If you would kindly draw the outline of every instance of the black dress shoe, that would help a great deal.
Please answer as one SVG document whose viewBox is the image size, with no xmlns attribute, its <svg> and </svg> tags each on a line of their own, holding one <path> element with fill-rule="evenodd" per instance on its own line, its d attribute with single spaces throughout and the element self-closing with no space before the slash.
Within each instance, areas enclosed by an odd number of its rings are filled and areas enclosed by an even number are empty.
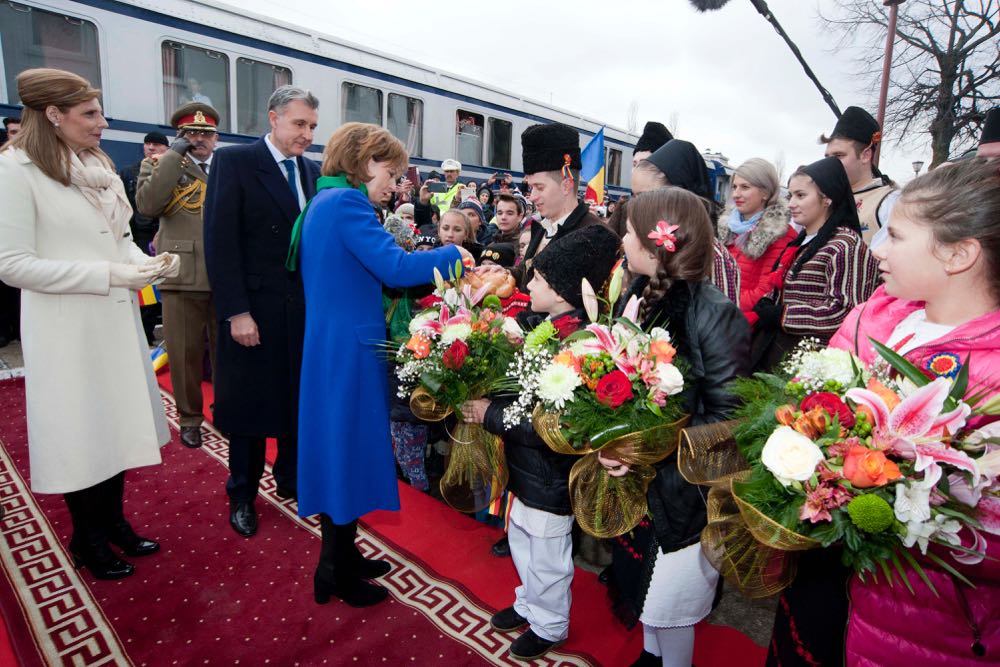
<svg viewBox="0 0 1000 667">
<path fill-rule="evenodd" d="M 102 545 L 89 545 L 82 547 L 71 544 L 70 549 L 75 569 L 79 569 L 85 566 L 95 578 L 102 580 L 116 580 L 131 576 L 134 572 L 134 566 L 116 556 L 111 550 L 106 543 Z"/>
<path fill-rule="evenodd" d="M 200 426 L 180 426 L 180 439 L 182 444 L 189 448 L 200 448 L 202 445 L 202 437 L 201 435 Z"/>
<path fill-rule="evenodd" d="M 257 531 L 258 524 L 256 512 L 252 502 L 230 502 L 230 523 L 234 530 L 240 535 L 244 537 L 252 537 Z"/>
<path fill-rule="evenodd" d="M 297 500 L 297 490 L 285 488 L 287 487 L 277 486 L 275 489 L 276 496 L 282 499 L 286 500 L 290 499 L 293 500 Z"/>
<path fill-rule="evenodd" d="M 538 658 L 542 656 L 550 650 L 557 647 L 562 644 L 566 640 L 552 641 L 542 639 L 530 629 L 511 643 L 509 650 L 512 657 L 523 660 L 529 660 Z"/>
<path fill-rule="evenodd" d="M 508 537 L 506 535 L 491 546 L 491 553 L 497 557 L 510 557 L 510 549 Z"/>
<path fill-rule="evenodd" d="M 137 535 L 129 523 L 124 520 L 115 524 L 109 532 L 109 542 L 117 546 L 127 555 L 131 557 L 139 557 L 157 553 L 160 549 L 160 543 Z"/>
<path fill-rule="evenodd" d="M 511 632 L 526 626 L 528 623 L 527 619 L 517 613 L 514 607 L 508 607 L 498 612 L 491 617 L 490 624 L 493 629 L 502 632 Z"/>
<path fill-rule="evenodd" d="M 360 608 L 372 606 L 388 598 L 388 589 L 356 577 L 347 578 L 340 580 L 336 577 L 329 579 L 318 571 L 314 576 L 314 599 L 317 604 L 327 604 L 332 596 L 340 599 L 350 606 Z"/>
<path fill-rule="evenodd" d="M 630 667 L 660 667 L 663 662 L 662 657 L 653 654 L 644 649 L 637 660 L 632 663 Z"/>
</svg>

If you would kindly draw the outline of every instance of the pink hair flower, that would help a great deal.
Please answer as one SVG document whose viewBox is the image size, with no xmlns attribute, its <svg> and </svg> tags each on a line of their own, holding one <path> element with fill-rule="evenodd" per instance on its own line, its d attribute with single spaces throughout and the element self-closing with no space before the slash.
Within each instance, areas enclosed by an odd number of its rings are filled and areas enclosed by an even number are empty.
<svg viewBox="0 0 1000 667">
<path fill-rule="evenodd" d="M 654 230 L 648 233 L 647 237 L 655 242 L 656 246 L 662 246 L 667 252 L 674 252 L 676 249 L 675 243 L 677 239 L 673 232 L 679 228 L 679 225 L 673 224 L 669 224 L 664 220 L 659 220 Z"/>
</svg>

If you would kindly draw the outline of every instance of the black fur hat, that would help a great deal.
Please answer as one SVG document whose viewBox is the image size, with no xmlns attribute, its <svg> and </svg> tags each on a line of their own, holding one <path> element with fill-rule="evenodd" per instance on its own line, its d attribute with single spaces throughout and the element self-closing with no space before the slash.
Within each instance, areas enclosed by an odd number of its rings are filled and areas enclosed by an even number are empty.
<svg viewBox="0 0 1000 667">
<path fill-rule="evenodd" d="M 843 111 L 834 128 L 831 138 L 845 138 L 857 141 L 866 146 L 880 143 L 881 136 L 878 123 L 869 113 L 860 107 L 850 106 Z"/>
<path fill-rule="evenodd" d="M 979 145 L 996 142 L 1000 142 L 1000 107 L 996 107 L 987 112 L 982 128 L 981 136 L 979 141 Z"/>
<path fill-rule="evenodd" d="M 598 295 L 620 256 L 621 241 L 615 233 L 602 224 L 593 224 L 553 240 L 534 258 L 532 268 L 541 274 L 556 293 L 576 308 L 583 307 L 581 281 L 585 277 Z"/>
<path fill-rule="evenodd" d="M 525 175 L 549 171 L 560 171 L 566 163 L 566 155 L 569 159 L 569 168 L 576 170 L 581 169 L 581 150 L 579 144 L 579 132 L 566 124 L 555 123 L 551 124 L 537 124 L 529 127 L 521 134 L 523 169 Z"/>
<path fill-rule="evenodd" d="M 674 138 L 668 129 L 662 123 L 651 121 L 645 124 L 642 134 L 634 149 L 634 152 L 640 152 L 645 151 L 654 152 L 669 141 Z"/>
</svg>

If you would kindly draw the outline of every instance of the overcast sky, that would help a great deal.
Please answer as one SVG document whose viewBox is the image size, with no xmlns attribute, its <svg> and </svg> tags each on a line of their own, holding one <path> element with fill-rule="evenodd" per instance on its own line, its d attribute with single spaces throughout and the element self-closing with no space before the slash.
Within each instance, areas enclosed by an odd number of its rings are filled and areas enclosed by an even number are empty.
<svg viewBox="0 0 1000 667">
<path fill-rule="evenodd" d="M 796 166 L 823 157 L 818 135 L 831 132 L 836 119 L 774 28 L 745 0 L 732 0 L 721 10 L 699 14 L 687 0 L 630 0 L 520 3 L 512 2 L 451 3 L 375 0 L 355 3 L 283 0 L 279 9 L 273 0 L 222 0 L 244 10 L 275 17 L 541 100 L 625 129 L 630 103 L 637 102 L 639 129 L 649 119 L 669 125 L 675 116 L 678 136 L 728 156 L 733 167 L 753 156 L 777 162 L 783 152 L 785 178 Z M 853 104 L 865 107 L 875 116 L 878 90 L 864 85 L 856 75 L 849 51 L 835 51 L 835 40 L 821 27 L 817 9 L 833 7 L 831 0 L 769 0 L 768 5 L 842 109 Z M 901 183 L 913 177 L 912 161 L 930 162 L 929 146 L 899 147 L 890 138 L 882 153 L 882 170 Z"/>
</svg>

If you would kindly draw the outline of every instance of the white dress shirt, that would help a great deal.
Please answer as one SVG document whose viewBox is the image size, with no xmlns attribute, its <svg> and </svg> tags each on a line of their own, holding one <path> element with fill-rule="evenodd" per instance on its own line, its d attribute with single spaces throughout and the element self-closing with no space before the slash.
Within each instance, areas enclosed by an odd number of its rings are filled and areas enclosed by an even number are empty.
<svg viewBox="0 0 1000 667">
<path fill-rule="evenodd" d="M 292 159 L 295 163 L 295 182 L 299 207 L 300 212 L 305 206 L 306 202 L 306 198 L 302 183 L 302 167 L 295 156 L 284 156 L 274 145 L 270 139 L 270 133 L 268 133 L 264 139 L 266 145 L 277 163 L 280 170 L 287 180 L 289 173 L 282 162 L 287 159 Z"/>
</svg>

